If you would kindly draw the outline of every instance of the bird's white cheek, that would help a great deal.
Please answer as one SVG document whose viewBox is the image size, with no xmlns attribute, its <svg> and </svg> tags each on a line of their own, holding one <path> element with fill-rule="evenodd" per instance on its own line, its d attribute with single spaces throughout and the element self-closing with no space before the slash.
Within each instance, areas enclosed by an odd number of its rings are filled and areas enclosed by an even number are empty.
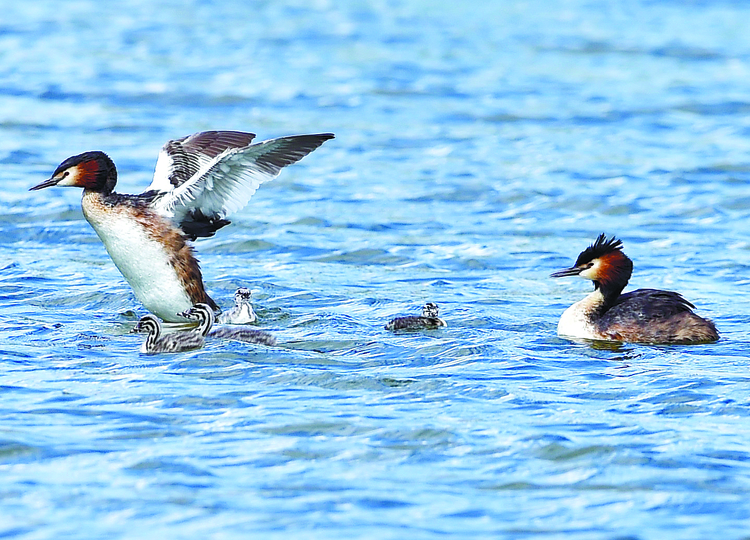
<svg viewBox="0 0 750 540">
<path fill-rule="evenodd" d="M 75 186 L 79 185 L 78 183 L 80 176 L 77 170 L 70 170 L 67 175 L 63 176 L 61 180 L 56 184 L 59 186 Z"/>
<path fill-rule="evenodd" d="M 585 270 L 580 273 L 579 276 L 586 279 L 593 280 L 597 277 L 599 269 L 599 264 L 598 259 L 592 267 Z"/>
</svg>

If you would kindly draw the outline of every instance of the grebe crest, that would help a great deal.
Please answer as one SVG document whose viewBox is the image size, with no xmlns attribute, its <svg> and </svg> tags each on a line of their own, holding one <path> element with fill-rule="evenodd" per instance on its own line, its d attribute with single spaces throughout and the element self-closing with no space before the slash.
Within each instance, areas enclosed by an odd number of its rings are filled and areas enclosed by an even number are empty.
<svg viewBox="0 0 750 540">
<path fill-rule="evenodd" d="M 56 186 L 83 187 L 82 208 L 84 216 L 100 238 L 111 258 L 145 308 L 167 322 L 182 322 L 178 314 L 198 303 L 205 303 L 218 311 L 218 306 L 205 290 L 201 270 L 190 242 L 202 237 L 209 237 L 230 223 L 227 217 L 243 208 L 261 184 L 278 176 L 283 168 L 298 161 L 334 136 L 329 133 L 287 136 L 252 144 L 255 134 L 235 131 L 207 131 L 168 141 L 160 151 L 151 185 L 140 195 L 116 194 L 117 172 L 114 162 L 102 151 L 85 152 L 66 159 L 57 167 L 50 178 L 29 189 L 36 190 Z"/>
<path fill-rule="evenodd" d="M 433 329 L 447 326 L 447 324 L 443 319 L 439 318 L 439 310 L 438 305 L 432 302 L 428 302 L 422 307 L 422 316 L 409 316 L 396 318 L 390 321 L 385 325 L 385 329 L 392 331 L 405 330 L 412 330 Z"/>
<path fill-rule="evenodd" d="M 217 321 L 222 324 L 233 324 L 237 325 L 248 324 L 255 322 L 257 318 L 250 302 L 251 296 L 251 290 L 244 287 L 239 287 L 234 296 L 235 305 L 231 310 L 222 313 L 218 316 Z"/>
<path fill-rule="evenodd" d="M 633 263 L 622 251 L 622 242 L 614 237 L 608 239 L 605 234 L 600 234 L 595 242 L 581 252 L 573 267 L 553 273 L 551 277 L 579 276 L 594 282 L 594 291 L 585 298 L 566 309 L 558 323 L 558 335 L 566 337 L 657 344 L 686 344 L 714 342 L 720 338 L 713 322 L 693 313 L 694 305 L 675 292 L 650 289 L 640 289 L 621 295 L 632 274 Z"/>
<path fill-rule="evenodd" d="M 145 332 L 148 334 L 140 350 L 144 353 L 151 354 L 163 352 L 180 352 L 200 348 L 204 342 L 204 336 L 195 332 L 176 332 L 163 335 L 160 320 L 153 315 L 147 314 L 139 320 L 133 330 L 135 332 Z"/>
</svg>

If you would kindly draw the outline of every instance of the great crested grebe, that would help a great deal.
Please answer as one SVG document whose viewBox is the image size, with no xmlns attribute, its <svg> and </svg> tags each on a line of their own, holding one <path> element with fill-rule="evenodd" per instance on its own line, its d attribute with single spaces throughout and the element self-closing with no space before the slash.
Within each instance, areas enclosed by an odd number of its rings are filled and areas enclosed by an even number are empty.
<svg viewBox="0 0 750 540">
<path fill-rule="evenodd" d="M 390 321 L 385 325 L 385 329 L 392 331 L 405 330 L 433 329 L 447 326 L 446 322 L 439 317 L 439 309 L 436 303 L 428 302 L 422 307 L 422 316 L 409 316 L 396 318 Z"/>
<path fill-rule="evenodd" d="M 580 253 L 573 267 L 553 273 L 551 277 L 577 276 L 594 281 L 594 291 L 565 310 L 558 323 L 558 335 L 566 337 L 654 344 L 690 344 L 714 342 L 720 338 L 713 322 L 693 313 L 694 305 L 675 292 L 650 289 L 640 289 L 621 295 L 632 274 L 633 263 L 622 251 L 622 242 L 614 237 L 608 239 L 601 233 L 594 243 Z"/>
<path fill-rule="evenodd" d="M 113 161 L 102 151 L 86 152 L 66 159 L 57 167 L 51 178 L 31 188 L 35 190 L 53 186 L 71 186 L 83 188 L 82 207 L 84 216 L 99 236 L 112 259 L 146 309 L 168 322 L 183 321 L 178 314 L 201 302 L 218 309 L 213 299 L 206 293 L 199 264 L 188 241 L 211 236 L 220 228 L 230 223 L 226 217 L 244 207 L 261 184 L 276 177 L 284 167 L 296 162 L 335 136 L 329 133 L 280 137 L 251 145 L 255 134 L 233 131 L 206 131 L 167 142 L 160 152 L 151 185 L 140 196 L 114 193 L 118 174 Z"/>
<path fill-rule="evenodd" d="M 257 319 L 250 302 L 251 292 L 249 288 L 241 287 L 236 290 L 234 297 L 235 306 L 230 310 L 222 312 L 217 318 L 217 322 L 223 324 L 243 325 L 255 322 Z"/>
</svg>

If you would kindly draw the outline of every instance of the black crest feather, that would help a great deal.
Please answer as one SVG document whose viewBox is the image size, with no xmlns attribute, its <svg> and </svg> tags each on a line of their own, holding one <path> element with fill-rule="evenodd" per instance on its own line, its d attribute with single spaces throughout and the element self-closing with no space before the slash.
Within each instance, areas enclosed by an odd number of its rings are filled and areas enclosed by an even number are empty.
<svg viewBox="0 0 750 540">
<path fill-rule="evenodd" d="M 588 263 L 607 254 L 617 251 L 621 251 L 623 246 L 622 241 L 613 236 L 608 239 L 604 233 L 601 233 L 593 243 L 583 251 L 581 252 L 576 261 L 575 266 L 580 266 Z"/>
</svg>

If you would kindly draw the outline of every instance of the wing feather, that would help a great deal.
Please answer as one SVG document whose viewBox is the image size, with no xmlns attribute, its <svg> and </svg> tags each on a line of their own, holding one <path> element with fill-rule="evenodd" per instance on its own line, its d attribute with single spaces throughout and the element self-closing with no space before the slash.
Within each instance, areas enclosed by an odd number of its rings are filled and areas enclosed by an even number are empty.
<svg viewBox="0 0 750 540">
<path fill-rule="evenodd" d="M 260 185 L 278 176 L 282 168 L 296 162 L 317 148 L 327 140 L 333 138 L 332 133 L 281 137 L 242 147 L 228 146 L 209 160 L 205 158 L 210 153 L 202 152 L 198 153 L 200 165 L 187 170 L 193 171 L 189 179 L 175 184 L 155 202 L 154 209 L 161 214 L 171 218 L 181 225 L 184 219 L 192 220 L 197 212 L 210 219 L 221 220 L 245 206 Z M 176 154 L 167 152 L 173 161 Z M 156 177 L 150 189 L 157 183 Z M 181 144 L 187 144 L 189 137 Z"/>
<path fill-rule="evenodd" d="M 683 312 L 692 312 L 695 306 L 678 293 L 669 291 L 650 289 L 639 289 L 620 296 L 615 303 L 607 312 L 608 316 L 630 317 L 648 320 L 668 318 Z"/>
<path fill-rule="evenodd" d="M 214 159 L 228 149 L 246 147 L 254 140 L 255 134 L 235 131 L 207 131 L 168 141 L 161 149 L 156 166 L 153 180 L 147 191 L 153 190 L 163 192 L 167 192 L 187 182 L 204 167 L 209 166 Z"/>
</svg>

